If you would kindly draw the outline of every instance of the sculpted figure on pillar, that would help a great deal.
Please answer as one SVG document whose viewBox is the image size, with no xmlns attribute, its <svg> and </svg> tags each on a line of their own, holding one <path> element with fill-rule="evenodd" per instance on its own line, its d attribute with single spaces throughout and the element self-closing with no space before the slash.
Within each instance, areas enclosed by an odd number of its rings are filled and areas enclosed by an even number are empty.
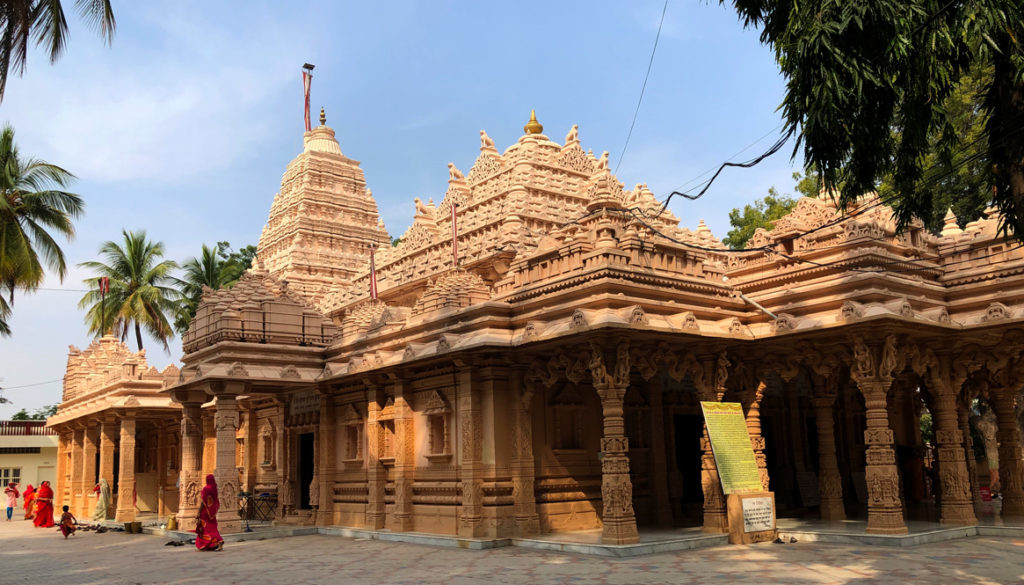
<svg viewBox="0 0 1024 585">
<path fill-rule="evenodd" d="M 858 335 L 853 337 L 850 365 L 850 373 L 864 397 L 866 409 L 866 427 L 864 432 L 866 449 L 866 463 L 865 476 L 868 492 L 868 533 L 887 534 L 903 534 L 908 532 L 903 517 L 898 474 L 893 446 L 894 440 L 893 432 L 889 427 L 887 405 L 887 395 L 895 374 L 903 369 L 905 355 L 898 349 L 896 336 L 890 335 L 883 340 L 868 340 Z"/>
<path fill-rule="evenodd" d="M 1024 363 L 1020 350 L 1005 350 L 998 352 L 988 360 L 987 367 L 990 372 L 989 389 L 989 402 L 996 415 L 998 428 L 997 433 L 998 442 L 999 474 L 1002 497 L 1002 518 L 1024 518 L 1024 455 L 1022 451 L 1021 429 L 1018 423 L 1017 412 L 1021 405 L 1021 388 L 1024 377 Z M 1005 344 L 1007 348 L 1020 347 L 1020 344 Z"/>
</svg>

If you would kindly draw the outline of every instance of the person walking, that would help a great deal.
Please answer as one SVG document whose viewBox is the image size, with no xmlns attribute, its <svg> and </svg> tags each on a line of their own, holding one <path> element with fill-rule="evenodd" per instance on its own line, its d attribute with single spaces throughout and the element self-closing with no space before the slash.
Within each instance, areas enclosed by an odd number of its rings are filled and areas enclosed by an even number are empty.
<svg viewBox="0 0 1024 585">
<path fill-rule="evenodd" d="M 206 476 L 206 484 L 201 493 L 201 502 L 196 525 L 196 538 L 195 543 L 198 551 L 219 551 L 223 549 L 223 540 L 218 530 L 217 513 L 219 509 L 219 502 L 217 486 L 214 475 L 210 474 Z"/>
<path fill-rule="evenodd" d="M 33 519 L 34 508 L 35 488 L 29 483 L 23 494 L 24 500 L 24 504 L 23 502 L 25 512 L 24 517 L 27 521 Z"/>
<path fill-rule="evenodd" d="M 7 522 L 12 520 L 14 507 L 17 505 L 17 499 L 20 495 L 20 494 L 15 483 L 9 482 L 8 486 L 6 486 L 4 492 L 7 498 L 6 517 Z"/>
<path fill-rule="evenodd" d="M 55 526 L 53 515 L 53 503 L 54 493 L 50 485 L 49 481 L 43 481 L 36 493 L 35 499 L 37 503 L 34 524 L 37 527 L 49 528 Z"/>
</svg>

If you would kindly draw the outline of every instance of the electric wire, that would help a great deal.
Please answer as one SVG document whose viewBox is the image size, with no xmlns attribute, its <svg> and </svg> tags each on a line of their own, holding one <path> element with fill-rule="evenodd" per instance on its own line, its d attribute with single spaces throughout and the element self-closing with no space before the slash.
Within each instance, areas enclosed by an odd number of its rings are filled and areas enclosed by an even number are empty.
<svg viewBox="0 0 1024 585">
<path fill-rule="evenodd" d="M 629 131 L 614 172 L 617 174 L 629 144 L 632 133 L 633 132 L 649 78 L 658 44 L 665 16 L 667 10 L 668 0 L 665 0 L 658 27 L 654 43 L 646 72 Z"/>
</svg>

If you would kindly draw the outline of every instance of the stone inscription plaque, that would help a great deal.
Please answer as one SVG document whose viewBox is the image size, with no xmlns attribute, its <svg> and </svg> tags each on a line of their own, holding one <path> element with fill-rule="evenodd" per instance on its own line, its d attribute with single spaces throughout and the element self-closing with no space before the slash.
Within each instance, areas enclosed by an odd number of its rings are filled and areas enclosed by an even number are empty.
<svg viewBox="0 0 1024 585">
<path fill-rule="evenodd" d="M 725 494 L 759 492 L 763 490 L 757 465 L 741 404 L 735 403 L 701 402 L 703 412 L 720 480 Z"/>
<path fill-rule="evenodd" d="M 756 532 L 774 530 L 775 526 L 775 519 L 773 513 L 772 497 L 766 496 L 762 497 L 745 498 L 742 500 L 743 528 L 744 532 Z"/>
</svg>

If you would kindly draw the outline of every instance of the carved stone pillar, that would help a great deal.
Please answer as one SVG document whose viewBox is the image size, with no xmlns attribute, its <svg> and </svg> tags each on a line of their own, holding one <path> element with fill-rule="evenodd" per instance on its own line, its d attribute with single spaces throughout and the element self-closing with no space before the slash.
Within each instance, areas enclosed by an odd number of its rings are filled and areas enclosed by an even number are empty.
<svg viewBox="0 0 1024 585">
<path fill-rule="evenodd" d="M 76 512 L 76 515 L 80 515 L 83 507 L 83 482 L 82 471 L 84 458 L 83 451 L 86 429 L 83 427 L 74 428 L 71 446 L 70 481 L 70 499 L 69 504 L 70 508 Z"/>
<path fill-rule="evenodd" d="M 203 476 L 214 473 L 216 465 L 216 432 L 214 412 L 211 410 L 202 411 L 202 429 L 201 472 L 201 476 Z"/>
<path fill-rule="evenodd" d="M 629 472 L 628 440 L 625 435 L 623 400 L 628 389 L 630 380 L 630 363 L 628 342 L 623 341 L 617 348 L 613 374 L 608 374 L 603 353 L 600 347 L 592 342 L 590 367 L 595 388 L 601 400 L 603 420 L 603 436 L 601 440 L 602 492 L 602 519 L 603 523 L 602 544 L 629 544 L 639 542 L 638 532 L 632 500 L 632 485 Z"/>
<path fill-rule="evenodd" d="M 135 460 L 136 438 L 136 421 L 133 413 L 127 413 L 121 417 L 119 455 L 120 453 L 117 504 L 115 519 L 119 522 L 133 522 L 136 516 L 135 497 Z"/>
<path fill-rule="evenodd" d="M 701 480 L 703 496 L 703 531 L 710 533 L 728 533 L 727 502 L 722 487 L 707 427 L 706 421 L 703 425 L 700 443 L 702 453 L 701 460 Z M 702 402 L 721 402 L 726 392 L 726 381 L 729 365 L 724 353 L 719 356 L 714 369 L 704 366 L 703 375 L 695 377 L 699 398 Z M 758 433 L 760 428 L 758 421 Z"/>
<path fill-rule="evenodd" d="M 367 442 L 367 455 L 368 505 L 366 511 L 366 526 L 370 529 L 379 530 L 385 528 L 385 487 L 386 477 L 385 470 L 381 462 L 381 429 L 379 419 L 381 408 L 379 401 L 379 392 L 376 386 L 370 385 L 366 391 L 367 415 L 365 434 Z"/>
<path fill-rule="evenodd" d="M 853 362 L 850 369 L 851 376 L 864 397 L 866 410 L 866 427 L 864 433 L 866 449 L 865 457 L 866 463 L 865 475 L 868 493 L 868 519 L 867 532 L 875 534 L 906 534 L 908 530 L 904 522 L 898 472 L 893 447 L 894 437 L 889 425 L 887 402 L 888 391 L 892 383 L 893 372 L 903 369 L 898 358 L 895 338 L 889 335 L 884 343 L 870 346 L 861 338 L 855 338 L 853 345 Z"/>
<path fill-rule="evenodd" d="M 99 477 L 106 480 L 111 490 L 115 484 L 114 469 L 114 465 L 116 453 L 116 438 L 119 431 L 119 427 L 115 418 L 110 416 L 103 420 L 100 432 L 100 439 L 99 452 L 100 456 Z M 114 504 L 111 497 L 106 514 L 105 518 L 110 518 L 114 512 Z"/>
<path fill-rule="evenodd" d="M 319 497 L 317 513 L 317 525 L 329 525 L 334 523 L 334 504 L 333 500 L 334 486 L 334 481 L 337 469 L 337 439 L 335 409 L 332 396 L 322 394 L 320 408 L 319 441 L 318 458 L 315 475 L 313 479 L 314 484 L 319 483 Z"/>
<path fill-rule="evenodd" d="M 1024 458 L 1022 458 L 1020 426 L 1017 424 L 1015 403 L 1017 387 L 1007 387 L 994 394 L 990 403 L 996 415 L 998 427 L 999 475 L 1002 488 L 1002 510 L 1001 514 L 1003 518 L 1024 518 Z"/>
<path fill-rule="evenodd" d="M 84 430 L 83 443 L 82 466 L 77 471 L 80 475 L 80 487 L 82 496 L 76 515 L 86 518 L 91 517 L 96 500 L 93 489 L 96 484 L 96 460 L 98 452 L 99 428 L 95 425 L 90 425 Z"/>
<path fill-rule="evenodd" d="M 59 432 L 57 461 L 56 467 L 55 500 L 54 505 L 56 510 L 58 505 L 71 505 L 68 496 L 68 485 L 69 457 L 72 440 L 72 434 L 64 432 L 64 428 L 54 429 Z"/>
<path fill-rule="evenodd" d="M 238 512 L 238 474 L 236 464 L 236 432 L 238 428 L 238 406 L 234 394 L 222 393 L 217 395 L 214 419 L 216 448 L 214 475 L 217 482 L 220 505 L 217 516 L 219 530 L 223 533 L 241 532 L 241 522 Z"/>
<path fill-rule="evenodd" d="M 540 523 L 536 505 L 535 488 L 535 467 L 532 428 L 532 402 L 536 389 L 536 383 L 532 380 L 524 380 L 522 368 L 512 368 L 510 382 L 512 387 L 509 398 L 513 403 L 515 414 L 513 466 L 513 490 L 515 529 L 516 536 L 527 536 L 540 534 Z"/>
<path fill-rule="evenodd" d="M 656 375 L 649 380 L 650 410 L 649 408 L 651 455 L 650 469 L 656 519 L 659 527 L 670 528 L 673 523 L 673 514 L 670 500 L 666 460 L 664 415 L 663 410 L 663 391 L 660 378 Z"/>
<path fill-rule="evenodd" d="M 977 478 L 977 465 L 974 453 L 973 442 L 970 431 L 969 420 L 969 407 L 971 400 L 965 400 L 961 397 L 958 410 L 958 424 L 962 439 L 970 485 L 970 490 L 975 516 L 981 515 L 984 507 Z"/>
<path fill-rule="evenodd" d="M 866 468 L 865 473 L 868 492 L 868 533 L 885 534 L 903 534 L 908 532 L 903 519 L 898 474 L 893 447 L 893 433 L 889 426 L 886 400 L 891 378 L 857 379 L 857 384 L 865 399 L 866 415 L 865 441 L 866 447 Z"/>
<path fill-rule="evenodd" d="M 765 451 L 765 441 L 762 435 L 760 416 L 760 405 L 767 387 L 765 381 L 761 380 L 753 391 L 746 392 L 742 399 L 743 405 L 746 410 L 746 423 L 756 460 L 763 491 L 770 491 L 770 477 L 768 472 Z"/>
<path fill-rule="evenodd" d="M 483 465 L 482 461 L 483 445 L 481 391 L 474 382 L 473 370 L 469 367 L 459 367 L 457 375 L 458 384 L 457 393 L 457 411 L 460 422 L 461 447 L 459 451 L 459 461 L 461 470 L 462 498 L 458 527 L 458 535 L 468 537 L 483 537 Z"/>
<path fill-rule="evenodd" d="M 185 531 L 194 530 L 199 507 L 199 495 L 204 484 L 204 479 L 201 475 L 202 422 L 200 402 L 183 402 L 181 428 L 181 463 L 179 471 L 179 490 L 178 521 L 179 529 Z"/>
<path fill-rule="evenodd" d="M 157 444 L 156 455 L 156 484 L 158 501 L 157 512 L 159 518 L 165 518 L 167 512 L 165 498 L 165 489 L 167 469 L 167 446 L 166 427 L 163 421 L 159 421 L 156 426 L 156 440 Z"/>
<path fill-rule="evenodd" d="M 841 475 L 839 471 L 836 452 L 833 411 L 837 392 L 837 379 L 833 376 L 816 378 L 813 399 L 818 440 L 819 462 L 819 476 L 818 481 L 821 519 L 828 521 L 845 520 L 845 515 Z"/>
<path fill-rule="evenodd" d="M 925 378 L 933 399 L 933 418 L 942 494 L 940 506 L 941 523 L 955 525 L 972 525 L 977 523 L 971 493 L 971 480 L 966 460 L 958 406 L 963 384 L 968 375 L 968 370 L 950 355 L 937 356 L 931 350 L 927 350 L 914 360 L 914 369 Z"/>
<path fill-rule="evenodd" d="M 388 528 L 393 531 L 409 531 L 413 530 L 412 491 L 415 469 L 415 458 L 414 427 L 411 409 L 405 394 L 404 380 L 395 379 L 393 383 L 394 390 L 395 434 L 394 456 L 395 494 L 394 514 L 387 518 Z"/>
</svg>

